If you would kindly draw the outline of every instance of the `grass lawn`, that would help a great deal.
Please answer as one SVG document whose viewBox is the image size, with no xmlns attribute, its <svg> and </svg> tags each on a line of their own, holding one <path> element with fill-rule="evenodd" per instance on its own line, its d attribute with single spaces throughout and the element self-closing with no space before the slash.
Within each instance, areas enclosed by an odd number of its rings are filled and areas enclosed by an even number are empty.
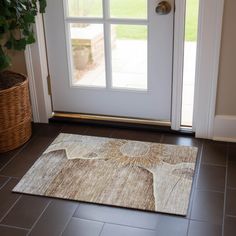
<svg viewBox="0 0 236 236">
<path fill-rule="evenodd" d="M 197 35 L 198 17 L 198 10 L 199 0 L 187 0 L 186 13 L 185 38 L 186 41 L 196 41 L 197 39 Z"/>
<path fill-rule="evenodd" d="M 110 5 L 111 13 L 110 13 L 112 17 L 127 18 L 147 18 L 147 0 L 110 0 Z M 145 26 L 135 26 L 119 25 L 118 24 L 116 34 L 117 32 L 117 38 L 122 39 L 146 39 L 147 37 L 147 27 Z"/>
<path fill-rule="evenodd" d="M 110 13 L 112 17 L 131 18 L 147 18 L 147 0 L 110 0 L 110 7 L 111 11 Z M 198 11 L 195 9 L 198 9 L 198 4 L 199 0 L 186 0 L 187 4 L 186 15 L 186 28 L 185 37 L 186 41 L 196 41 L 197 35 L 197 23 Z M 76 7 L 78 10 L 78 3 L 81 4 L 79 7 L 85 9 L 89 16 L 102 16 L 102 0 L 70 0 L 71 7 L 71 11 L 76 15 Z M 117 25 L 117 38 L 122 39 L 145 39 L 147 36 L 147 28 L 144 26 L 132 26 L 132 27 L 125 25 Z"/>
</svg>

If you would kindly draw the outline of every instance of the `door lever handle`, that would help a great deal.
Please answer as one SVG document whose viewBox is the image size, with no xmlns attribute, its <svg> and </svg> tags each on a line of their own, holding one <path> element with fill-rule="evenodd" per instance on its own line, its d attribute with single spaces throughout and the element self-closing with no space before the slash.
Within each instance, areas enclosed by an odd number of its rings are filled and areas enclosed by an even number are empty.
<svg viewBox="0 0 236 236">
<path fill-rule="evenodd" d="M 166 1 L 161 1 L 156 8 L 156 13 L 160 15 L 166 15 L 170 13 L 172 8 L 170 3 Z"/>
</svg>

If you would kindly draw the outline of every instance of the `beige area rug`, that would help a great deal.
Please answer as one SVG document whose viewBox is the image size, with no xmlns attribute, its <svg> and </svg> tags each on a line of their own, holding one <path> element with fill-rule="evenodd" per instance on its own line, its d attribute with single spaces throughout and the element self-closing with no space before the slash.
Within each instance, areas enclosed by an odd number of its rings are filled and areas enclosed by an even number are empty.
<svg viewBox="0 0 236 236">
<path fill-rule="evenodd" d="M 173 145 L 108 138 L 86 136 L 61 133 L 48 148 L 21 180 L 13 190 L 15 192 L 53 197 L 102 204 L 160 212 L 181 215 L 186 215 L 188 207 L 195 166 L 197 153 L 197 148 Z"/>
</svg>

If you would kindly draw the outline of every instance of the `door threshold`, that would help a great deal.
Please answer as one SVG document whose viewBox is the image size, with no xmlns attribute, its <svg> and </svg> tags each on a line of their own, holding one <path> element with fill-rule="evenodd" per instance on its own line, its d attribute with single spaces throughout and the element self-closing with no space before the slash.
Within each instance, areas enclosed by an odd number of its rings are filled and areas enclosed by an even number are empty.
<svg viewBox="0 0 236 236">
<path fill-rule="evenodd" d="M 88 121 L 102 121 L 120 123 L 138 124 L 145 125 L 160 126 L 169 127 L 171 126 L 171 122 L 167 121 L 163 121 L 148 119 L 140 119 L 136 118 L 120 117 L 112 116 L 96 115 L 82 114 L 74 113 L 70 113 L 54 112 L 53 114 L 53 118 L 64 118 Z"/>
<path fill-rule="evenodd" d="M 138 130 L 138 129 L 156 132 L 168 133 L 172 134 L 189 136 L 194 137 L 195 133 L 193 132 L 187 131 L 185 130 L 175 131 L 171 129 L 171 123 L 169 122 L 158 121 L 152 120 L 147 120 L 130 118 L 116 117 L 109 116 L 91 115 L 80 114 L 70 113 L 54 112 L 52 117 L 53 118 L 49 119 L 50 123 L 77 123 L 81 125 L 113 127 L 117 128 L 134 129 Z"/>
</svg>

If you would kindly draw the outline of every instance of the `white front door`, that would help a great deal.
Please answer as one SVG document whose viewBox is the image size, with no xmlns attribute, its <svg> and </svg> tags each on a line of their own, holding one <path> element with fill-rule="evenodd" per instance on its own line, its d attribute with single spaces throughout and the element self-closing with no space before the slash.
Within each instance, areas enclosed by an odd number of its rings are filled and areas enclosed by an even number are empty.
<svg viewBox="0 0 236 236">
<path fill-rule="evenodd" d="M 174 0 L 168 0 L 173 9 L 167 14 L 156 14 L 156 7 L 162 1 L 154 0 L 48 0 L 48 5 L 45 20 L 46 37 L 48 53 L 49 68 L 51 79 L 53 107 L 54 111 L 127 117 L 170 121 L 171 103 L 173 35 Z"/>
</svg>

